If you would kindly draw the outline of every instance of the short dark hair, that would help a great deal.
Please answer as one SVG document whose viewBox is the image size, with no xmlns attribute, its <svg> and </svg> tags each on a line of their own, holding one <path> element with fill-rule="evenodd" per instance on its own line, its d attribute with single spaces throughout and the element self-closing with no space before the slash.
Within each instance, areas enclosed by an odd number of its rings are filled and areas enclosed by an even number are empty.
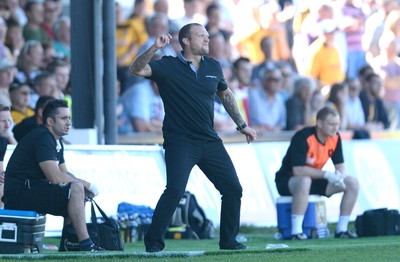
<svg viewBox="0 0 400 262">
<path fill-rule="evenodd" d="M 381 78 L 380 75 L 379 75 L 375 73 L 370 73 L 365 76 L 365 80 L 368 82 L 372 80 L 374 78 Z"/>
<path fill-rule="evenodd" d="M 65 67 L 70 66 L 70 63 L 62 59 L 56 58 L 57 59 L 53 59 L 47 66 L 47 71 L 51 73 L 55 73 L 56 69 L 59 67 Z"/>
<path fill-rule="evenodd" d="M 48 118 L 52 118 L 55 122 L 55 116 L 59 113 L 58 109 L 61 108 L 68 108 L 68 104 L 67 101 L 59 99 L 50 99 L 45 105 L 43 112 L 43 123 L 46 123 L 47 119 Z"/>
<path fill-rule="evenodd" d="M 316 117 L 318 121 L 319 120 L 323 121 L 328 117 L 326 116 L 331 115 L 335 116 L 339 115 L 338 111 L 332 107 L 328 106 L 325 106 L 319 110 Z"/>
<path fill-rule="evenodd" d="M 34 78 L 34 86 L 41 86 L 46 79 L 51 78 L 55 78 L 55 75 L 53 73 L 45 71 L 42 72 Z"/>
<path fill-rule="evenodd" d="M 39 110 L 40 109 L 44 109 L 45 106 L 48 101 L 55 99 L 54 97 L 50 96 L 40 96 L 35 105 L 35 115 L 37 115 Z"/>
<path fill-rule="evenodd" d="M 220 9 L 219 5 L 213 2 L 207 6 L 206 11 L 206 15 L 207 17 L 211 15 L 211 12 L 215 10 L 219 10 Z"/>
<path fill-rule="evenodd" d="M 184 48 L 183 38 L 187 38 L 190 39 L 191 37 L 191 28 L 194 26 L 202 26 L 201 24 L 195 23 L 191 23 L 187 24 L 180 29 L 178 35 L 179 42 L 183 50 Z"/>
<path fill-rule="evenodd" d="M 250 59 L 246 57 L 240 57 L 236 59 L 233 64 L 233 68 L 237 69 L 239 67 L 240 63 L 244 62 L 247 63 L 251 63 Z"/>
</svg>

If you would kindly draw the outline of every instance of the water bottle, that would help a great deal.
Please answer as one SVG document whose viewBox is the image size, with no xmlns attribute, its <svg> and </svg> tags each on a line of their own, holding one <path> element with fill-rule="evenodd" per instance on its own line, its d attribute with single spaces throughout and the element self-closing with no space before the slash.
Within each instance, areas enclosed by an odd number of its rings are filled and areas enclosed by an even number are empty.
<svg viewBox="0 0 400 262">
<path fill-rule="evenodd" d="M 277 243 L 279 244 L 268 244 L 266 245 L 266 249 L 277 249 L 288 248 L 288 245 L 281 243 Z"/>
</svg>

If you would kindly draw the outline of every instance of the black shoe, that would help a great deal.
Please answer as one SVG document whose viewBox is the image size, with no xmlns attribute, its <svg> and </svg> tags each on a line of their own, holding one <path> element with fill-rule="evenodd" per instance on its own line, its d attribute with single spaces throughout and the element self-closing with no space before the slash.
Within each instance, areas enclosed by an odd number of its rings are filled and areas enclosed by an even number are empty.
<svg viewBox="0 0 400 262">
<path fill-rule="evenodd" d="M 220 247 L 221 250 L 243 250 L 247 248 L 246 246 L 238 242 L 236 242 L 228 246 L 224 247 Z"/>
<path fill-rule="evenodd" d="M 358 235 L 354 232 L 350 231 L 347 231 L 343 232 L 339 232 L 335 233 L 335 238 L 348 239 L 353 239 L 358 238 Z"/>
<path fill-rule="evenodd" d="M 306 240 L 308 239 L 307 235 L 303 233 L 299 233 L 299 234 L 292 235 L 291 238 L 293 240 Z"/>
<path fill-rule="evenodd" d="M 93 243 L 93 244 L 90 245 L 85 247 L 80 247 L 80 251 L 94 252 L 107 251 L 103 248 L 98 246 Z"/>
<path fill-rule="evenodd" d="M 159 252 L 163 250 L 164 249 L 161 244 L 160 244 L 156 242 L 151 242 L 153 243 L 146 244 L 146 252 L 153 253 Z"/>
</svg>

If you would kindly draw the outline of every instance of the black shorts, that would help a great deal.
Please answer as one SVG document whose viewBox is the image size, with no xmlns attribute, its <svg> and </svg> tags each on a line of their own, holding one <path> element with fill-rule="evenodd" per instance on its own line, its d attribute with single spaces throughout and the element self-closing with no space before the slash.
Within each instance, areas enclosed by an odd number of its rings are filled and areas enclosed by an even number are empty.
<svg viewBox="0 0 400 262">
<path fill-rule="evenodd" d="M 46 182 L 32 183 L 25 182 L 25 185 L 11 192 L 6 192 L 3 198 L 5 206 L 5 209 L 35 211 L 39 213 L 48 214 L 59 216 L 68 217 L 68 206 L 70 195 L 70 183 L 64 186 L 54 185 Z"/>
<path fill-rule="evenodd" d="M 325 179 L 313 179 L 312 182 L 310 190 L 310 195 L 313 194 L 317 195 L 326 196 L 326 190 L 328 183 L 329 182 Z M 287 176 L 282 176 L 276 179 L 276 183 L 277 189 L 280 195 L 283 196 L 292 196 L 292 195 L 289 189 L 289 179 L 293 176 L 285 175 Z"/>
</svg>

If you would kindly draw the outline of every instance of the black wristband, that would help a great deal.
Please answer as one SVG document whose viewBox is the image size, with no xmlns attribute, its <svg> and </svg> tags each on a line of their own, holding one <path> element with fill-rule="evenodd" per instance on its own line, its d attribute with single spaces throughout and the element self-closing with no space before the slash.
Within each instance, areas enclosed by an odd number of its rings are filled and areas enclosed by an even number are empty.
<svg viewBox="0 0 400 262">
<path fill-rule="evenodd" d="M 244 129 L 248 126 L 246 122 L 245 123 L 241 125 L 236 127 L 236 130 L 239 131 L 243 130 Z"/>
</svg>

